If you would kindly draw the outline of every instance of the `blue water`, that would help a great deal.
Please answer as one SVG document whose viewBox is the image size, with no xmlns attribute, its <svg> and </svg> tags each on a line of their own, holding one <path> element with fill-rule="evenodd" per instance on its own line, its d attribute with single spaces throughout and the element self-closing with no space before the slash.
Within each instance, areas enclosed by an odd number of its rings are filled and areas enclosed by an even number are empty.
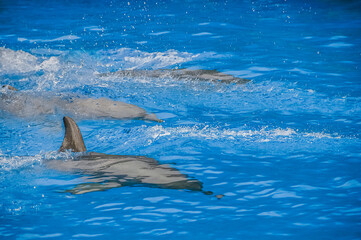
<svg viewBox="0 0 361 240">
<path fill-rule="evenodd" d="M 93 98 L 104 97 L 137 105 L 165 120 L 161 123 L 132 120 L 83 119 L 78 121 L 88 150 L 111 154 L 144 155 L 169 164 L 191 177 L 202 181 L 206 190 L 226 195 L 220 199 L 197 192 L 152 188 L 144 186 L 116 188 L 101 192 L 73 195 L 63 192 L 82 181 L 82 176 L 48 169 L 44 164 L 45 159 L 57 157 L 63 136 L 62 117 L 60 113 L 45 117 L 20 118 L 0 111 L 0 239 L 361 239 L 361 133 L 361 4 L 356 1 L 200 1 L 11 1 L 0 1 L 0 84 L 9 84 L 25 92 L 40 94 L 77 94 Z M 96 74 L 126 69 L 181 68 L 217 70 L 253 81 L 244 85 L 211 83 L 168 78 L 154 79 L 145 77 L 121 79 L 116 77 L 100 77 Z"/>
</svg>

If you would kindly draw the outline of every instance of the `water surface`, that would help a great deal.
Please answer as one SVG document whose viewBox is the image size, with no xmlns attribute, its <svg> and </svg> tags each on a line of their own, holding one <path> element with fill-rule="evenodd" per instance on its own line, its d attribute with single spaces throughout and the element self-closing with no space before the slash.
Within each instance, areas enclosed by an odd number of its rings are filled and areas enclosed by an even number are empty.
<svg viewBox="0 0 361 240">
<path fill-rule="evenodd" d="M 137 105 L 165 120 L 163 124 L 137 120 L 77 119 L 88 150 L 111 154 L 144 155 L 169 164 L 184 173 L 203 182 L 205 190 L 226 196 L 221 199 L 195 192 L 153 188 L 143 186 L 116 188 L 107 191 L 76 195 L 62 192 L 84 181 L 82 174 L 73 174 L 47 169 L 43 161 L 59 157 L 57 151 L 63 139 L 62 114 L 58 112 L 49 116 L 21 118 L 0 111 L 0 238 L 9 239 L 312 239 L 361 239 L 361 178 L 360 173 L 361 77 L 361 23 L 360 4 L 356 1 L 196 1 L 102 1 L 1 1 L 0 6 L 0 84 L 8 84 L 30 94 L 70 94 L 96 98 L 104 97 Z M 144 77 L 119 79 L 115 76 L 101 77 L 97 74 L 126 69 L 166 69 L 170 68 L 214 69 L 253 81 L 245 85 L 212 83 L 168 78 L 155 79 Z"/>
</svg>

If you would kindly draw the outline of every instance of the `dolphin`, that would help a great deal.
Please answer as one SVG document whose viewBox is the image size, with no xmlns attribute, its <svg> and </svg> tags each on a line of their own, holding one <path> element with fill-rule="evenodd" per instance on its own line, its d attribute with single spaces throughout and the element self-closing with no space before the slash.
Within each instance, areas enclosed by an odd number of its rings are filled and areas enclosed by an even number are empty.
<svg viewBox="0 0 361 240">
<path fill-rule="evenodd" d="M 53 96 L 44 94 L 33 94 L 19 91 L 15 88 L 5 84 L 0 92 L 0 110 L 9 112 L 20 117 L 29 117 L 41 115 L 48 115 L 58 113 L 68 114 L 80 118 L 103 118 L 126 119 L 138 119 L 162 122 L 162 120 L 158 119 L 155 114 L 147 113 L 146 110 L 135 105 L 103 98 L 94 99 L 92 98 L 70 97 Z"/>
<path fill-rule="evenodd" d="M 103 77 L 116 76 L 114 77 L 127 78 L 145 77 L 156 78 L 161 78 L 168 77 L 187 80 L 187 79 L 192 80 L 196 80 L 214 82 L 228 83 L 245 84 L 251 80 L 235 77 L 231 75 L 220 72 L 216 70 L 197 70 L 187 69 L 183 69 L 169 69 L 147 70 L 122 70 L 114 72 L 97 74 L 98 76 Z"/>
<path fill-rule="evenodd" d="M 180 189 L 203 192 L 205 194 L 209 195 L 214 193 L 207 191 L 203 191 L 201 182 L 195 179 L 191 179 L 174 168 L 166 164 L 160 164 L 157 160 L 143 156 L 110 155 L 94 152 L 87 152 L 80 129 L 72 118 L 65 116 L 63 120 L 65 128 L 65 134 L 63 142 L 59 150 L 61 152 L 69 150 L 82 153 L 70 159 L 50 160 L 45 161 L 46 166 L 52 169 L 88 176 L 83 179 L 88 183 L 80 184 L 66 191 L 72 194 L 82 194 L 91 192 L 100 191 L 126 186 L 144 186 L 171 189 Z"/>
</svg>

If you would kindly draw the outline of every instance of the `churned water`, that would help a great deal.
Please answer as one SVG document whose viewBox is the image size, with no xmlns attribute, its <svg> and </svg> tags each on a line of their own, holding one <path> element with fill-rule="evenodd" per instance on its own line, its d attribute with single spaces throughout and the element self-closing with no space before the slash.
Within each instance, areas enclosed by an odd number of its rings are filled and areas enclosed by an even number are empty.
<svg viewBox="0 0 361 240">
<path fill-rule="evenodd" d="M 131 186 L 77 195 L 63 192 L 84 181 L 84 175 L 50 170 L 43 163 L 48 159 L 56 159 L 63 139 L 62 112 L 56 112 L 47 116 L 29 116 L 22 118 L 6 111 L 0 111 L 0 239 L 361 239 L 361 151 L 360 147 L 361 107 L 361 4 L 356 1 L 219 1 L 0 1 L 0 84 L 9 84 L 26 93 L 38 95 L 78 95 L 94 98 L 104 97 L 137 105 L 165 120 L 161 123 L 133 120 L 95 119 L 76 119 L 81 130 L 88 150 L 112 154 L 148 156 L 176 168 L 185 174 L 202 182 L 205 190 L 224 195 L 222 199 L 196 192 L 135 186 Z M 170 69 L 174 68 L 212 69 L 252 80 L 244 85 L 184 80 L 169 77 L 155 78 L 144 77 L 124 78 L 98 75 L 124 69 Z M 31 113 L 36 106 L 29 105 L 27 111 Z"/>
</svg>

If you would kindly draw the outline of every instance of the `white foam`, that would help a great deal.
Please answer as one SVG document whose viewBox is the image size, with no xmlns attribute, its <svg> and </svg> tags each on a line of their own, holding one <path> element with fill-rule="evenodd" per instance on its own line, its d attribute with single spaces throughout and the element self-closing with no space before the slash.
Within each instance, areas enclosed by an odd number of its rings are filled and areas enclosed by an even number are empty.
<svg viewBox="0 0 361 240">
<path fill-rule="evenodd" d="M 150 136 L 155 139 L 166 136 L 181 136 L 194 137 L 208 139 L 229 139 L 233 140 L 237 138 L 243 138 L 257 136 L 268 137 L 272 138 L 283 137 L 290 137 L 293 135 L 297 134 L 297 132 L 290 128 L 283 129 L 279 128 L 275 129 L 271 129 L 263 128 L 259 130 L 253 130 L 223 129 L 210 127 L 207 125 L 203 127 L 198 126 L 190 127 L 188 126 L 172 128 L 165 128 L 162 126 L 158 125 L 148 129 Z"/>
<path fill-rule="evenodd" d="M 239 144 L 251 142 L 256 143 L 278 142 L 283 143 L 303 141 L 310 142 L 327 139 L 338 139 L 340 136 L 333 137 L 332 135 L 325 133 L 309 133 L 290 128 L 275 128 L 265 127 L 257 130 L 247 129 L 247 125 L 240 128 L 231 128 L 225 129 L 220 127 L 216 127 L 200 125 L 191 126 L 167 127 L 160 125 L 149 127 L 145 126 L 132 131 L 131 134 L 124 135 L 121 129 L 119 132 L 107 134 L 107 131 L 102 132 L 103 136 L 108 136 L 100 141 L 115 141 L 121 134 L 123 143 L 124 143 L 119 151 L 123 151 L 123 148 L 126 148 L 130 146 L 139 146 L 139 139 L 144 139 L 140 144 L 152 145 L 154 142 L 167 140 L 168 141 L 177 141 L 186 138 L 211 142 L 227 142 L 230 144 Z"/>
<path fill-rule="evenodd" d="M 24 167 L 31 166 L 42 161 L 42 156 L 40 155 L 37 155 L 33 156 L 14 156 L 8 157 L 4 156 L 0 156 L 0 170 L 8 171 L 10 170 L 22 168 Z"/>
<path fill-rule="evenodd" d="M 34 49 L 30 52 L 26 52 L 21 50 L 17 51 L 3 47 L 0 47 L 0 74 L 11 74 L 22 75 L 26 74 L 27 78 L 22 78 L 21 81 L 29 81 L 34 90 L 40 91 L 47 90 L 59 90 L 69 88 L 74 88 L 85 84 L 92 85 L 101 85 L 106 86 L 108 81 L 114 81 L 114 79 L 101 79 L 101 83 L 96 73 L 110 72 L 122 69 L 148 69 L 171 68 L 175 65 L 201 58 L 205 59 L 211 55 L 215 55 L 215 53 L 211 53 L 195 54 L 173 50 L 169 50 L 165 52 L 147 52 L 126 48 L 122 48 L 114 50 L 101 50 L 92 54 L 81 52 L 70 53 L 66 51 L 61 51 L 49 49 Z M 150 80 L 144 78 L 144 81 Z M 35 87 L 32 83 L 36 83 Z"/>
<path fill-rule="evenodd" d="M 59 152 L 54 151 L 52 152 L 42 153 L 32 156 L 12 156 L 0 155 L 0 170 L 8 171 L 16 169 L 19 169 L 40 164 L 42 163 L 44 159 L 60 159 L 58 158 L 66 159 L 70 159 L 76 157 L 74 156 L 77 156 L 70 152 L 63 152 L 59 153 Z"/>
<path fill-rule="evenodd" d="M 90 54 L 82 52 L 76 52 L 71 54 L 67 51 L 63 51 L 48 49 L 32 49 L 29 53 L 21 50 L 17 51 L 3 47 L 0 50 L 0 74 L 34 74 L 40 71 L 45 72 L 45 75 L 39 76 L 33 75 L 31 81 L 38 83 L 37 90 L 42 90 L 45 88 L 50 88 L 54 90 L 55 85 L 62 80 L 61 87 L 67 87 L 67 80 L 74 87 L 85 84 L 100 84 L 95 74 L 99 73 L 116 71 L 122 69 L 149 69 L 172 68 L 176 65 L 197 60 L 198 61 L 213 58 L 217 59 L 222 58 L 228 58 L 230 55 L 224 55 L 213 52 L 205 52 L 196 54 L 174 50 L 170 50 L 163 52 L 148 52 L 136 50 L 128 48 L 122 48 L 114 50 L 102 50 L 98 51 L 94 54 Z M 77 38 L 72 36 L 65 36 L 52 40 L 71 39 Z"/>
<path fill-rule="evenodd" d="M 60 70 L 60 63 L 58 58 L 56 57 L 51 57 L 48 59 L 43 61 L 39 66 L 40 69 L 47 71 L 55 72 Z"/>
<path fill-rule="evenodd" d="M 36 66 L 38 66 L 38 61 L 37 57 L 34 56 L 29 53 L 22 51 L 23 50 L 15 51 L 11 50 L 1 46 L 0 51 L 0 73 L 24 73 L 34 71 L 36 71 Z"/>
<path fill-rule="evenodd" d="M 185 52 L 181 52 L 174 50 L 169 50 L 165 52 L 143 52 L 138 50 L 134 50 L 126 48 L 122 48 L 115 51 L 107 52 L 111 54 L 110 58 L 120 60 L 118 59 L 123 59 L 122 64 L 125 68 L 131 69 L 135 69 L 148 68 L 150 67 L 155 69 L 169 67 L 169 66 L 186 62 L 191 61 L 198 57 L 200 54 L 193 54 Z"/>
<path fill-rule="evenodd" d="M 323 138 L 330 139 L 341 139 L 341 136 L 334 136 L 328 133 L 316 132 L 312 132 L 308 133 L 304 133 L 304 136 L 307 137 L 319 139 Z"/>
<path fill-rule="evenodd" d="M 16 51 L 2 47 L 0 49 L 0 73 L 16 74 L 20 74 L 34 72 L 42 70 L 48 72 L 55 72 L 59 70 L 61 66 L 58 58 L 53 56 L 53 57 L 43 59 L 35 56 L 27 52 L 20 50 Z"/>
</svg>

